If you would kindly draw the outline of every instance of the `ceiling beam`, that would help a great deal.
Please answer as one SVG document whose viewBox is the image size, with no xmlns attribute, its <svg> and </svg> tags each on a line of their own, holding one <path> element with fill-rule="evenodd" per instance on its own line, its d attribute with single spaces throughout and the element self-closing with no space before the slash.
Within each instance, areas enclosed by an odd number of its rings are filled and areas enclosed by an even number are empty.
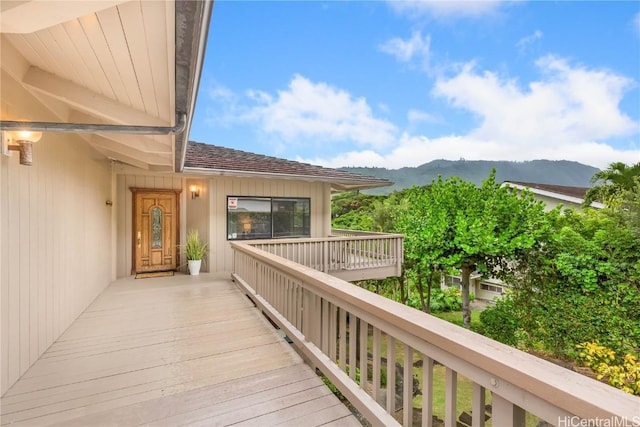
<svg viewBox="0 0 640 427">
<path fill-rule="evenodd" d="M 112 123 L 131 125 L 164 126 L 171 126 L 171 124 L 157 117 L 151 116 L 146 113 L 94 92 L 84 87 L 32 66 L 23 77 L 22 82 L 24 86 L 36 91 L 43 93 L 60 100 L 81 111 L 106 120 Z"/>
<path fill-rule="evenodd" d="M 144 153 L 134 148 L 97 135 L 93 135 L 90 140 L 91 145 L 100 150 L 108 150 L 113 153 L 117 153 L 124 156 L 141 160 L 148 164 L 167 165 L 171 165 L 173 160 L 171 153 L 161 154 L 156 154 Z"/>
<path fill-rule="evenodd" d="M 83 1 L 61 0 L 52 1 L 34 0 L 21 0 L 17 1 L 0 1 L 0 31 L 4 33 L 30 33 L 54 26 L 83 16 L 116 6 L 130 0 L 101 0 Z"/>
<path fill-rule="evenodd" d="M 138 159 L 126 156 L 120 153 L 118 153 L 109 149 L 96 147 L 92 145 L 93 148 L 107 157 L 130 165 L 145 170 L 149 170 L 149 164 Z"/>
<path fill-rule="evenodd" d="M 19 82 L 22 82 L 24 76 L 29 69 L 30 65 L 26 59 L 13 45 L 5 36 L 0 36 L 0 43 L 1 47 L 0 52 L 0 62 L 2 69 L 8 73 L 12 78 Z"/>
</svg>

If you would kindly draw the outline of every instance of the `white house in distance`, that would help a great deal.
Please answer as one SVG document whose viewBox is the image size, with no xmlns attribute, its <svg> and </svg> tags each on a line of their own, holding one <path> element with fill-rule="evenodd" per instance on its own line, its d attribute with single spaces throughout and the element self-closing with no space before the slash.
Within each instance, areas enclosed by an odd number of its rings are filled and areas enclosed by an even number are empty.
<svg viewBox="0 0 640 427">
<path fill-rule="evenodd" d="M 519 191 L 528 190 L 532 192 L 537 200 L 542 200 L 545 204 L 545 210 L 550 211 L 561 205 L 564 208 L 581 210 L 585 195 L 589 188 L 583 187 L 562 186 L 556 185 L 531 183 L 515 181 L 506 181 L 501 185 L 510 187 Z M 470 278 L 470 291 L 473 292 L 477 299 L 491 301 L 495 298 L 501 296 L 508 285 L 498 279 L 490 278 L 484 278 L 479 274 L 472 274 Z M 445 276 L 442 283 L 442 287 L 461 286 L 461 276 Z M 592 202 L 591 207 L 598 209 L 604 208 L 604 204 L 597 202 Z"/>
</svg>

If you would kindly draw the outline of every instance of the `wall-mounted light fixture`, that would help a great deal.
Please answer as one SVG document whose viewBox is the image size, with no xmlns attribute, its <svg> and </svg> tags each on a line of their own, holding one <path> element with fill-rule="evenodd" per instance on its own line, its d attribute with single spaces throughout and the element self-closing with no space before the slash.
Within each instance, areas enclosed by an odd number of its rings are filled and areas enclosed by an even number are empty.
<svg viewBox="0 0 640 427">
<path fill-rule="evenodd" d="M 2 153 L 5 155 L 10 156 L 10 151 L 20 151 L 20 164 L 31 166 L 32 164 L 32 144 L 40 140 L 42 136 L 42 132 L 28 131 L 5 131 L 2 135 Z"/>
<path fill-rule="evenodd" d="M 195 185 L 191 185 L 190 187 L 191 197 L 193 199 L 198 198 L 200 194 L 200 190 L 199 186 Z"/>
</svg>

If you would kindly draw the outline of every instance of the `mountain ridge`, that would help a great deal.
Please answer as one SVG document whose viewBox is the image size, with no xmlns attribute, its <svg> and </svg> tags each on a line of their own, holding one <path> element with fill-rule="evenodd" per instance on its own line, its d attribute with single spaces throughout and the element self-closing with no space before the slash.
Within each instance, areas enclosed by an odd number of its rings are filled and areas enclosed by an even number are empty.
<svg viewBox="0 0 640 427">
<path fill-rule="evenodd" d="M 400 190 L 415 185 L 419 186 L 429 184 L 440 176 L 444 179 L 456 176 L 479 185 L 495 167 L 497 182 L 510 181 L 516 181 L 532 183 L 578 187 L 591 187 L 590 179 L 599 169 L 573 161 L 561 160 L 503 161 L 473 160 L 447 160 L 439 159 L 414 167 L 405 167 L 397 169 L 391 169 L 376 167 L 340 167 L 339 170 L 390 180 L 395 185 L 365 191 L 371 194 L 387 194 L 395 190 Z"/>
</svg>

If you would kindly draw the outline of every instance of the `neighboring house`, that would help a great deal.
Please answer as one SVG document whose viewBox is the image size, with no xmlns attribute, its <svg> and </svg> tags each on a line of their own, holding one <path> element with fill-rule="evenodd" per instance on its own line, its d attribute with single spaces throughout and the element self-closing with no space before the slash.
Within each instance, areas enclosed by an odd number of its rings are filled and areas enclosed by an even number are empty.
<svg viewBox="0 0 640 427">
<path fill-rule="evenodd" d="M 564 208 L 568 208 L 581 210 L 585 195 L 589 188 L 530 183 L 514 181 L 506 181 L 501 185 L 510 187 L 520 191 L 525 189 L 532 192 L 535 199 L 545 202 L 545 210 L 549 211 L 560 205 Z M 489 301 L 501 296 L 509 285 L 495 278 L 484 278 L 479 274 L 472 274 L 470 278 L 470 292 L 473 292 L 477 299 Z M 445 288 L 453 286 L 460 288 L 461 283 L 461 276 L 444 276 L 441 283 L 441 287 Z M 599 210 L 605 206 L 601 203 L 593 202 L 590 206 Z"/>
<path fill-rule="evenodd" d="M 190 228 L 198 229 L 212 249 L 204 268 L 209 271 L 231 271 L 229 240 L 248 238 L 305 237 L 328 237 L 330 233 L 330 197 L 332 192 L 390 185 L 388 181 L 188 141 L 212 7 L 211 1 L 135 1 L 109 0 L 98 2 L 75 2 L 72 7 L 54 2 L 26 1 L 1 4 L 1 102 L 2 154 L 0 158 L 0 362 L 0 395 L 5 393 L 84 310 L 113 280 L 140 272 L 174 270 L 184 263 L 177 248 Z M 40 141 L 30 143 L 31 136 L 18 135 L 17 130 L 43 131 Z"/>
<path fill-rule="evenodd" d="M 544 202 L 546 210 L 551 210 L 561 205 L 565 208 L 578 209 L 582 209 L 582 205 L 587 192 L 590 189 L 586 187 L 578 187 L 531 183 L 514 181 L 505 181 L 502 185 L 511 187 L 520 190 L 527 189 L 533 193 L 535 198 Z M 604 204 L 597 202 L 592 202 L 590 206 L 599 209 L 604 207 Z"/>
</svg>

